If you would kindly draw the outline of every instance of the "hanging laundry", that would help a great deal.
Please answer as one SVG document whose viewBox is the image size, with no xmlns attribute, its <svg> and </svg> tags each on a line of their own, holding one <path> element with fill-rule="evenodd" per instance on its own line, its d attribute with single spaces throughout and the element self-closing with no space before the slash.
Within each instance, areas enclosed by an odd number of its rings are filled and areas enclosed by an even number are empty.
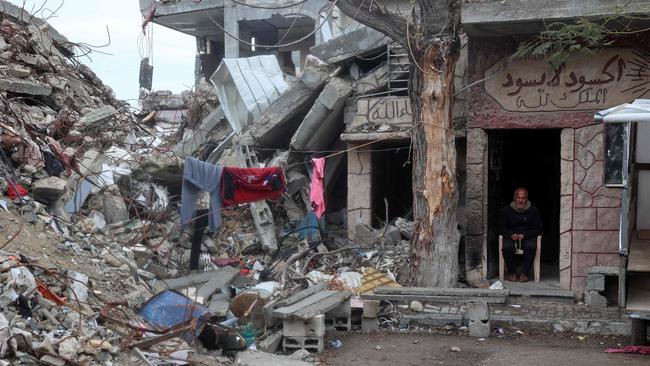
<svg viewBox="0 0 650 366">
<path fill-rule="evenodd" d="M 257 168 L 241 168 L 225 167 L 223 171 L 221 187 L 221 195 L 225 206 L 242 203 L 252 202 L 267 199 L 279 199 L 286 188 L 286 183 L 283 171 L 280 167 Z"/>
<path fill-rule="evenodd" d="M 323 182 L 324 176 L 325 162 L 325 158 L 312 158 L 312 162 L 314 167 L 313 169 L 310 193 L 310 201 L 312 208 L 318 219 L 321 218 L 325 211 L 324 186 Z"/>
<path fill-rule="evenodd" d="M 209 212 L 208 216 L 209 218 L 208 229 L 212 232 L 217 232 L 221 223 L 221 204 L 220 189 L 223 167 L 203 162 L 197 159 L 188 156 L 185 161 L 181 197 L 181 206 L 180 213 L 181 225 L 185 225 L 191 221 L 194 215 L 195 207 L 195 203 L 201 190 L 206 191 L 210 194 Z"/>
</svg>

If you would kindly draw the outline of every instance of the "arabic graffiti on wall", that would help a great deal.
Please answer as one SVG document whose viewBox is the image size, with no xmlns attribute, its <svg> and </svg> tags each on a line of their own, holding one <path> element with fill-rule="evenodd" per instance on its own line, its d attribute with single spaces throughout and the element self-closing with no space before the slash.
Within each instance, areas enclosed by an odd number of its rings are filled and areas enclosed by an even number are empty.
<svg viewBox="0 0 650 366">
<path fill-rule="evenodd" d="M 380 97 L 378 98 L 373 98 L 359 99 L 357 103 L 357 112 L 351 127 L 354 128 L 368 123 L 381 124 L 404 125 L 410 126 L 412 122 L 412 113 L 410 101 L 408 97 Z"/>
<path fill-rule="evenodd" d="M 601 109 L 632 101 L 636 98 L 650 97 L 650 55 L 630 49 L 603 49 L 592 55 L 578 55 L 569 57 L 565 63 L 555 70 L 545 60 L 524 60 L 507 63 L 503 60 L 486 71 L 485 91 L 505 109 L 509 111 L 546 111 L 569 110 L 586 110 Z"/>
</svg>

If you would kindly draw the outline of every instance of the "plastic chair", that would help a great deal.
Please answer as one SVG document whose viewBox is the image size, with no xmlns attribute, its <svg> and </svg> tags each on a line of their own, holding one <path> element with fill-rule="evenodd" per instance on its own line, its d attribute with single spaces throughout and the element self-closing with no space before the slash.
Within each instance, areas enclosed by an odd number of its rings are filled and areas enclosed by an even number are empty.
<svg viewBox="0 0 650 366">
<path fill-rule="evenodd" d="M 540 273 L 541 245 L 542 235 L 537 236 L 537 241 L 536 252 L 534 262 L 534 282 L 540 282 Z M 501 282 L 505 281 L 504 280 L 505 264 L 502 251 L 503 245 L 503 236 L 499 234 L 499 250 L 498 248 L 499 256 L 499 277 Z M 518 254 L 524 254 L 522 253 L 515 253 Z"/>
</svg>

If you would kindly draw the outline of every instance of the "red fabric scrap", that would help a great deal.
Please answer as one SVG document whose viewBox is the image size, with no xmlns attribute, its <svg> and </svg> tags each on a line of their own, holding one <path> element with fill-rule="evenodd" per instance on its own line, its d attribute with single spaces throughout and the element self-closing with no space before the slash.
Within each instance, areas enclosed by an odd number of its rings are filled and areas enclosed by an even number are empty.
<svg viewBox="0 0 650 366">
<path fill-rule="evenodd" d="M 606 350 L 605 352 L 608 353 L 634 353 L 639 354 L 650 355 L 650 346 L 626 346 L 622 348 L 611 348 Z"/>
<path fill-rule="evenodd" d="M 16 183 L 15 183 L 16 191 L 14 188 L 14 184 L 9 183 L 8 188 L 6 192 L 6 196 L 11 199 L 15 199 L 19 197 L 23 197 L 28 195 L 28 191 L 22 186 L 20 184 Z M 17 189 L 18 192 L 16 194 Z"/>
<path fill-rule="evenodd" d="M 281 197 L 286 185 L 284 174 L 281 168 L 277 167 L 259 168 L 241 168 L 225 167 L 222 174 L 221 189 L 221 197 L 224 206 L 242 203 L 246 203 L 269 199 L 277 199 Z"/>
</svg>

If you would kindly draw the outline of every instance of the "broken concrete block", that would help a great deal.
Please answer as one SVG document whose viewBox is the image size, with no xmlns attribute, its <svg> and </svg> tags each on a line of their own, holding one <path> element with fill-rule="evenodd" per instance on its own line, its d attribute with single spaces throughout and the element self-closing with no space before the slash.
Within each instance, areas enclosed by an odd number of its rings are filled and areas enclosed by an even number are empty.
<svg viewBox="0 0 650 366">
<path fill-rule="evenodd" d="M 588 274 L 585 289 L 587 291 L 593 290 L 594 291 L 604 291 L 605 289 L 605 276 L 601 274 Z"/>
<path fill-rule="evenodd" d="M 380 233 L 375 230 L 364 224 L 357 224 L 355 227 L 355 238 L 356 244 L 364 248 L 371 248 L 379 241 L 379 237 Z"/>
<path fill-rule="evenodd" d="M 34 182 L 32 188 L 32 196 L 34 200 L 48 204 L 54 202 L 63 196 L 67 188 L 67 182 L 64 180 L 54 176 L 43 179 L 40 179 Z"/>
<path fill-rule="evenodd" d="M 80 124 L 88 126 L 93 125 L 97 125 L 108 120 L 111 117 L 117 113 L 117 111 L 114 107 L 110 106 L 106 106 L 99 108 L 87 113 L 80 119 Z"/>
<path fill-rule="evenodd" d="M 43 365 L 56 366 L 64 366 L 68 363 L 66 361 L 60 358 L 49 355 L 46 355 L 41 358 L 40 357 L 40 361 Z"/>
<path fill-rule="evenodd" d="M 107 223 L 110 224 L 128 220 L 129 218 L 128 210 L 121 196 L 104 195 L 104 202 L 103 213 Z"/>
<path fill-rule="evenodd" d="M 34 95 L 41 95 L 46 96 L 51 94 L 52 90 L 51 86 L 42 84 L 35 82 L 21 79 L 11 78 L 0 78 L 0 90 L 3 90 L 15 93 Z"/>
<path fill-rule="evenodd" d="M 238 352 L 233 363 L 234 366 L 256 366 L 263 365 L 286 366 L 308 366 L 313 364 L 311 363 L 292 359 L 286 356 L 276 355 L 264 352 L 246 351 L 242 352 Z"/>
<path fill-rule="evenodd" d="M 274 353 L 277 351 L 282 341 L 283 335 L 282 329 L 270 334 L 262 341 L 258 344 L 257 348 L 263 352 Z"/>
<path fill-rule="evenodd" d="M 597 308 L 606 308 L 607 306 L 607 297 L 603 296 L 596 291 L 591 290 L 585 292 L 585 303 L 589 306 Z"/>
<path fill-rule="evenodd" d="M 491 330 L 489 306 L 486 302 L 473 302 L 468 304 L 467 311 L 469 318 L 469 326 L 470 336 L 480 338 L 485 338 L 489 337 Z"/>
<path fill-rule="evenodd" d="M 21 79 L 26 77 L 30 75 L 31 73 L 30 69 L 23 67 L 19 65 L 0 65 L 0 73 L 12 77 L 21 78 Z M 0 50 L 1 48 L 1 40 L 0 42 Z"/>
<path fill-rule="evenodd" d="M 77 352 L 80 348 L 80 344 L 75 337 L 69 337 L 59 344 L 58 351 L 59 355 L 64 358 L 68 360 L 72 360 L 73 361 L 77 359 Z"/>
<path fill-rule="evenodd" d="M 17 55 L 17 59 L 35 68 L 42 70 L 46 70 L 50 69 L 50 65 L 47 59 L 41 55 L 25 53 L 21 53 Z"/>
<path fill-rule="evenodd" d="M 286 172 L 287 184 L 287 190 L 289 195 L 293 195 L 301 189 L 307 185 L 308 180 L 306 176 L 300 172 L 294 170 L 290 170 Z"/>
<path fill-rule="evenodd" d="M 290 143 L 293 148 L 299 150 L 309 149 L 314 150 L 322 150 L 330 146 L 338 137 L 343 127 L 343 123 L 340 114 L 344 106 L 346 98 L 352 93 L 352 88 L 351 83 L 341 78 L 334 77 L 328 82 L 319 96 L 305 117 L 292 138 Z"/>
<path fill-rule="evenodd" d="M 389 76 L 389 68 L 387 63 L 384 63 L 377 68 L 361 78 L 355 83 L 355 87 L 354 94 L 358 95 L 362 95 L 376 93 L 384 90 L 387 88 Z"/>
<path fill-rule="evenodd" d="M 211 137 L 211 133 L 225 118 L 222 107 L 218 106 L 204 118 L 199 127 L 193 130 L 189 129 L 185 131 L 182 139 L 173 149 L 175 153 L 183 156 L 192 154 L 204 145 Z"/>
<path fill-rule="evenodd" d="M 384 235 L 383 233 L 384 240 L 388 240 L 390 243 L 395 244 L 399 243 L 402 239 L 402 235 L 400 231 L 400 229 L 393 225 L 388 225 L 388 226 L 385 230 Z"/>
<path fill-rule="evenodd" d="M 413 221 L 406 220 L 401 217 L 396 219 L 394 225 L 399 228 L 401 233 L 405 238 L 409 240 L 412 238 L 414 227 L 415 225 Z"/>
<path fill-rule="evenodd" d="M 332 39 L 322 44 L 310 48 L 312 54 L 329 64 L 334 64 L 346 62 L 358 56 L 362 56 L 386 46 L 390 39 L 382 33 L 368 27 L 363 27 L 353 32 L 347 33 Z"/>
</svg>

